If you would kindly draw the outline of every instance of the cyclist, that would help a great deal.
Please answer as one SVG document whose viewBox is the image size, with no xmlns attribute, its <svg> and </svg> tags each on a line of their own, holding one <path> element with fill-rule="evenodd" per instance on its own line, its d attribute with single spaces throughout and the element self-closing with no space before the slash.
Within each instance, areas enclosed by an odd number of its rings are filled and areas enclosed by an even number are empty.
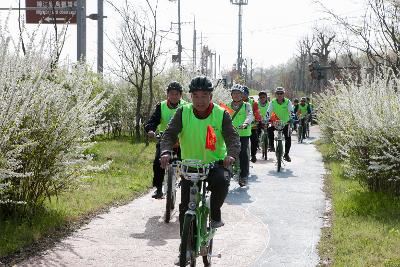
<svg viewBox="0 0 400 267">
<path fill-rule="evenodd" d="M 314 107 L 309 97 L 306 97 L 306 104 L 310 107 L 311 113 L 311 115 L 310 122 L 312 126 L 314 122 L 313 123 L 313 118 L 315 114 Z"/>
<path fill-rule="evenodd" d="M 202 160 L 206 163 L 223 159 L 225 168 L 232 164 L 239 154 L 240 140 L 238 135 L 232 124 L 230 115 L 219 106 L 211 102 L 212 98 L 213 85 L 207 77 L 203 76 L 199 76 L 192 79 L 189 86 L 192 100 L 192 103 L 179 108 L 170 122 L 162 137 L 161 144 L 161 167 L 165 169 L 169 163 L 173 146 L 179 137 L 182 159 L 193 159 Z M 211 192 L 210 207 L 211 225 L 214 229 L 223 226 L 224 224 L 221 218 L 221 208 L 228 192 L 230 178 L 225 169 L 221 167 L 211 170 L 207 179 L 208 187 Z M 186 180 L 181 180 L 181 202 L 179 206 L 179 210 L 180 230 L 182 231 L 184 216 L 187 210 L 190 196 L 190 181 Z M 210 135 L 214 137 L 209 140 Z"/>
<path fill-rule="evenodd" d="M 259 109 L 258 104 L 251 96 L 249 99 L 249 90 L 247 86 L 243 86 L 243 101 L 249 103 L 252 109 L 253 115 L 253 120 L 251 126 L 251 134 L 250 138 L 251 144 L 251 160 L 254 164 L 257 160 L 256 155 L 257 152 L 259 139 L 258 138 L 258 129 L 259 125 L 261 122 L 261 117 Z"/>
<path fill-rule="evenodd" d="M 282 87 L 276 87 L 275 92 L 276 98 L 272 99 L 271 104 L 270 102 L 267 112 L 266 119 L 268 122 L 274 112 L 280 121 L 287 123 L 283 130 L 283 133 L 285 137 L 285 148 L 284 159 L 290 163 L 291 159 L 289 155 L 291 144 L 291 135 L 289 129 L 289 125 L 292 119 L 293 115 L 293 108 L 292 104 L 290 100 L 284 97 L 285 89 Z M 268 128 L 268 135 L 270 147 L 270 151 L 275 151 L 274 144 L 274 135 L 275 127 L 273 126 Z"/>
<path fill-rule="evenodd" d="M 247 182 L 247 178 L 249 174 L 249 156 L 248 151 L 249 141 L 251 134 L 251 125 L 253 118 L 252 109 L 249 103 L 243 101 L 243 87 L 239 84 L 234 84 L 231 89 L 232 102 L 226 106 L 233 112 L 231 112 L 232 122 L 234 126 L 238 131 L 240 138 L 240 152 L 239 157 L 240 163 L 240 173 L 239 184 L 241 187 L 245 186 Z"/>
<path fill-rule="evenodd" d="M 177 108 L 187 103 L 181 99 L 182 93 L 183 92 L 182 87 L 178 82 L 174 81 L 168 84 L 166 91 L 167 93 L 167 99 L 157 104 L 154 111 L 152 115 L 148 121 L 145 126 L 145 130 L 148 136 L 152 138 L 156 137 L 156 132 L 162 134 L 165 130 L 170 120 L 176 112 Z M 160 142 L 158 141 L 156 145 L 156 149 L 155 156 L 153 163 L 153 187 L 157 187 L 151 198 L 160 199 L 163 197 L 162 186 L 164 178 L 165 170 L 160 167 Z M 179 148 L 177 151 L 179 155 Z"/>
<path fill-rule="evenodd" d="M 307 105 L 306 101 L 306 97 L 302 97 L 300 102 L 301 103 L 294 107 L 294 115 L 295 113 L 297 117 L 301 124 L 303 128 L 304 129 L 305 129 L 305 125 L 310 117 L 311 111 L 310 105 Z M 303 129 L 303 133 L 297 133 L 303 135 L 303 139 L 306 139 L 305 132 Z"/>
<path fill-rule="evenodd" d="M 267 101 L 268 96 L 266 92 L 267 91 L 260 91 L 258 95 L 259 96 L 258 101 L 258 105 L 260 113 L 262 120 L 258 129 L 258 135 L 259 137 L 261 133 L 261 129 L 265 126 L 265 122 L 266 114 L 269 104 Z"/>
</svg>

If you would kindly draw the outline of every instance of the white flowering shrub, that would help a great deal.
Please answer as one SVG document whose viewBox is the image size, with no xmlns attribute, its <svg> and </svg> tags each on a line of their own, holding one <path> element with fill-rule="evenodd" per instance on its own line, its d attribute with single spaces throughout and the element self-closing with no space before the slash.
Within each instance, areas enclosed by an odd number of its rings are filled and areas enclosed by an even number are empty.
<svg viewBox="0 0 400 267">
<path fill-rule="evenodd" d="M 317 99 L 318 113 L 318 121 L 324 138 L 335 146 L 338 156 L 344 161 L 347 173 L 351 177 L 359 179 L 373 191 L 389 191 L 400 195 L 400 95 L 398 87 L 400 79 L 393 77 L 389 69 L 382 75 L 376 74 L 372 76 L 365 74 L 360 85 L 355 82 L 348 84 L 340 83 L 334 83 L 331 89 L 320 94 Z"/>
<path fill-rule="evenodd" d="M 89 72 L 84 65 L 75 65 L 70 70 L 58 68 L 54 68 L 51 46 L 46 41 L 46 37 L 35 43 L 34 36 L 26 46 L 26 54 L 22 55 L 18 45 L 0 29 L 0 210 L 6 210 L 14 207 L 16 203 L 23 203 L 30 207 L 40 205 L 45 198 L 53 195 L 68 187 L 71 181 L 79 175 L 77 169 L 85 160 L 83 152 L 87 147 L 96 122 L 105 104 L 101 93 L 95 93 L 92 80 L 87 78 Z"/>
</svg>

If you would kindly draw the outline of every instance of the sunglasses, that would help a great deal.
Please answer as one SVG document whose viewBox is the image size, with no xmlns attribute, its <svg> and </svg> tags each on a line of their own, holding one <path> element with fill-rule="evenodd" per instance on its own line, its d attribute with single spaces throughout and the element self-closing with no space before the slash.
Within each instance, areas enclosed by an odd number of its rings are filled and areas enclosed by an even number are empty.
<svg viewBox="0 0 400 267">
<path fill-rule="evenodd" d="M 285 93 L 279 92 L 275 94 L 279 95 L 283 95 Z"/>
</svg>

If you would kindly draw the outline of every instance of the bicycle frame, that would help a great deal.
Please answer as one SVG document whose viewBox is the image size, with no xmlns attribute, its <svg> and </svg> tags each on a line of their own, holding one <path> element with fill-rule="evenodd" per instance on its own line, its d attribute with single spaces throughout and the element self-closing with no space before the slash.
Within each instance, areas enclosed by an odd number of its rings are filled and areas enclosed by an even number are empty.
<svg viewBox="0 0 400 267">
<path fill-rule="evenodd" d="M 188 208 L 185 215 L 189 214 L 195 216 L 196 226 L 196 239 L 194 251 L 195 257 L 202 256 L 207 253 L 207 248 L 203 249 L 214 236 L 217 230 L 207 226 L 207 220 L 210 213 L 209 200 L 209 195 L 206 189 L 206 183 L 204 180 L 208 177 L 209 171 L 213 166 L 210 164 L 201 164 L 200 161 L 190 160 L 183 160 L 180 164 L 179 170 L 184 179 L 191 181 L 190 192 L 190 198 Z"/>
</svg>

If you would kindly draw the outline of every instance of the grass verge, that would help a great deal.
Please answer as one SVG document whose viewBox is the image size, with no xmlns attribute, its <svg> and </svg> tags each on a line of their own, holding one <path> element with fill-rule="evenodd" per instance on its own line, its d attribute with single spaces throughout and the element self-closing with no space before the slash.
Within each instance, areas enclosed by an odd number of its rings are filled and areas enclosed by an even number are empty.
<svg viewBox="0 0 400 267">
<path fill-rule="evenodd" d="M 89 172 L 81 181 L 79 189 L 66 192 L 46 202 L 44 208 L 29 218 L 0 219 L 0 262 L 10 262 L 8 255 L 21 251 L 30 250 L 29 246 L 34 243 L 40 244 L 47 236 L 56 237 L 61 237 L 76 224 L 80 224 L 84 221 L 90 219 L 93 215 L 106 210 L 109 206 L 125 203 L 148 190 L 151 185 L 152 177 L 152 160 L 154 156 L 154 144 L 147 147 L 142 143 L 133 145 L 128 138 L 122 138 L 118 140 L 100 140 L 88 151 L 95 156 L 93 165 L 100 165 L 112 159 L 109 169 L 99 172 Z"/>
<path fill-rule="evenodd" d="M 318 248 L 322 266 L 369 266 L 400 267 L 400 198 L 391 196 L 380 193 L 372 192 L 360 185 L 358 181 L 346 178 L 341 162 L 335 159 L 333 155 L 333 148 L 328 144 L 317 142 L 317 147 L 324 157 L 325 166 L 328 171 L 325 183 L 325 190 L 332 201 L 331 222 L 331 227 L 327 227 L 323 228 L 320 242 Z"/>
</svg>

